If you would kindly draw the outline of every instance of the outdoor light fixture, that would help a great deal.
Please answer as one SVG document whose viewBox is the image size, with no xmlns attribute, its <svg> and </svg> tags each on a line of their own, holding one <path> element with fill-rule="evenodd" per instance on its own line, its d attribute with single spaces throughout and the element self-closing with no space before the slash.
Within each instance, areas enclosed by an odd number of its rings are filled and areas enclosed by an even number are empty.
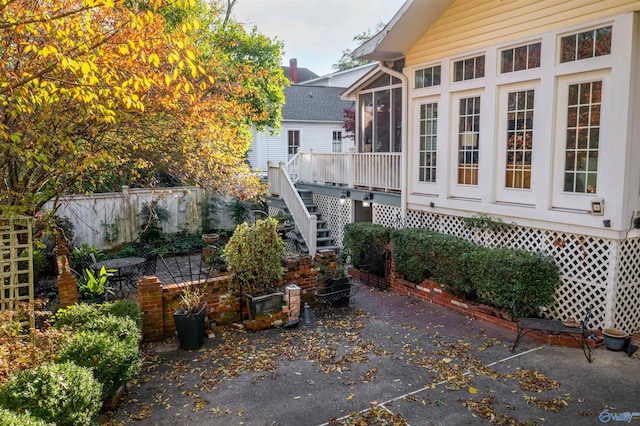
<svg viewBox="0 0 640 426">
<path fill-rule="evenodd" d="M 602 199 L 596 199 L 591 201 L 591 214 L 594 215 L 603 215 L 604 213 L 604 200 Z"/>
<path fill-rule="evenodd" d="M 347 201 L 347 200 L 350 196 L 350 191 L 346 190 L 343 190 L 340 196 L 339 201 L 339 202 L 341 205 L 345 205 Z"/>
<path fill-rule="evenodd" d="M 369 194 L 365 194 L 365 195 L 362 202 L 362 206 L 366 208 L 367 208 L 371 207 L 371 202 L 373 199 L 373 194 L 371 193 L 367 193 Z"/>
</svg>

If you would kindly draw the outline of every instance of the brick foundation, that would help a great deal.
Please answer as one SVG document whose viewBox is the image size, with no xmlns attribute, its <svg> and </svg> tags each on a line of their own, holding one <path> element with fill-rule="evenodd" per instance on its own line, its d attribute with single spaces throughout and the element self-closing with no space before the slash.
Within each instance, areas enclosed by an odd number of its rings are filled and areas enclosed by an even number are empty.
<svg viewBox="0 0 640 426">
<path fill-rule="evenodd" d="M 517 332 L 517 323 L 512 319 L 510 314 L 482 305 L 475 304 L 452 295 L 445 291 L 441 285 L 429 280 L 425 280 L 418 284 L 405 280 L 401 273 L 396 272 L 394 263 L 392 258 L 389 280 L 391 289 L 399 293 L 403 294 L 456 311 L 466 316 L 479 319 L 510 330 L 514 332 L 514 340 Z M 580 347 L 569 335 L 550 335 L 534 330 L 526 335 L 543 344 L 570 347 Z M 592 348 L 603 345 L 603 341 L 600 337 L 597 341 L 588 339 L 588 343 Z M 354 278 L 359 279 L 360 271 L 352 269 L 350 273 Z M 392 244 L 387 245 L 387 250 L 392 250 Z M 601 337 L 601 333 L 596 330 L 595 335 Z"/>
</svg>

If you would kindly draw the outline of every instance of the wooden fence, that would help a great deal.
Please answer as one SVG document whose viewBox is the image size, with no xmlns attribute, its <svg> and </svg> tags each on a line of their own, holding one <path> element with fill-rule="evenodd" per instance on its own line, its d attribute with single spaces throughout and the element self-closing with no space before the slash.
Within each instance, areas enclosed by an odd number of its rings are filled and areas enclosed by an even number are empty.
<svg viewBox="0 0 640 426">
<path fill-rule="evenodd" d="M 213 197 L 205 190 L 195 187 L 151 188 L 130 189 L 125 187 L 122 192 L 85 195 L 75 195 L 59 198 L 57 216 L 67 218 L 74 226 L 74 245 L 78 246 L 84 243 L 95 246 L 100 249 L 106 249 L 122 243 L 136 240 L 143 225 L 140 215 L 143 206 L 150 204 L 156 205 L 169 213 L 168 219 L 161 224 L 163 232 L 170 233 L 186 230 L 190 232 L 201 232 L 202 225 L 203 205 L 217 204 L 218 208 L 211 218 L 215 228 L 233 230 L 235 225 L 229 217 L 225 204 L 230 200 Z M 45 207 L 50 209 L 54 206 L 52 201 Z"/>
</svg>

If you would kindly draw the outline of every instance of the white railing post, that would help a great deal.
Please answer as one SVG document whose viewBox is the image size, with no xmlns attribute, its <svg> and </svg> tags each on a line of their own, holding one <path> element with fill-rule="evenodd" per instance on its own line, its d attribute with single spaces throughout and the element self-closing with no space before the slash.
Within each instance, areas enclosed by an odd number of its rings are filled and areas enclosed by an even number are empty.
<svg viewBox="0 0 640 426">
<path fill-rule="evenodd" d="M 348 155 L 347 166 L 347 185 L 350 189 L 354 187 L 355 177 L 354 172 L 355 174 L 355 167 L 354 163 L 355 159 L 355 154 L 356 150 L 355 147 L 350 147 Z"/>
</svg>

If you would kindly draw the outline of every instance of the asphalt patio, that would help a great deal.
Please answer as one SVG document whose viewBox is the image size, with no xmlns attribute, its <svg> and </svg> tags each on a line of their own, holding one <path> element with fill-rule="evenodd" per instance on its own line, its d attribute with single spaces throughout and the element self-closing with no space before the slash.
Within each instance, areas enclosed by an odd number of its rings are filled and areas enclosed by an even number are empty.
<svg viewBox="0 0 640 426">
<path fill-rule="evenodd" d="M 640 424 L 640 366 L 638 358 L 629 358 L 625 353 L 598 349 L 593 351 L 593 363 L 589 364 L 581 349 L 543 346 L 525 337 L 513 354 L 509 349 L 515 337 L 513 332 L 391 291 L 381 292 L 362 286 L 357 295 L 355 308 L 338 310 L 325 316 L 312 315 L 312 323 L 254 333 L 228 329 L 205 341 L 204 347 L 196 351 L 180 351 L 174 343 L 164 343 L 146 348 L 143 372 L 129 387 L 117 410 L 106 417 L 102 424 L 171 425 L 247 425 L 310 426 L 347 424 L 442 425 L 506 424 L 511 425 L 595 425 L 622 421 Z M 375 417 L 386 418 L 389 423 L 374 423 Z"/>
</svg>

